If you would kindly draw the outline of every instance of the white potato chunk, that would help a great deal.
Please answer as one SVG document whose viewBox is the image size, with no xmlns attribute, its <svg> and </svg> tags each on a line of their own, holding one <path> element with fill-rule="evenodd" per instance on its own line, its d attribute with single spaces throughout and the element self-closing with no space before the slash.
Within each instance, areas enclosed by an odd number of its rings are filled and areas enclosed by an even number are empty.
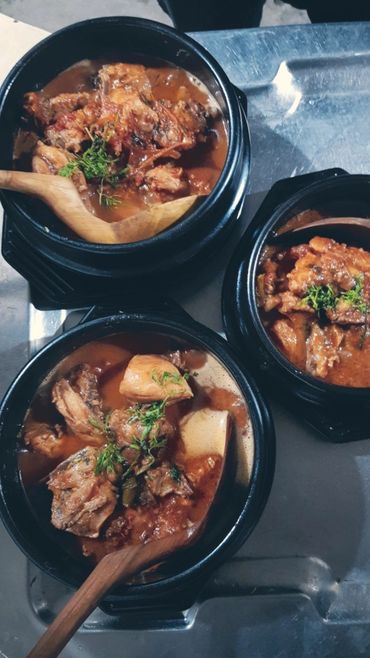
<svg viewBox="0 0 370 658">
<path fill-rule="evenodd" d="M 231 419 L 228 411 L 222 411 L 206 408 L 191 413 L 183 417 L 180 423 L 180 431 L 186 455 L 189 457 L 195 457 L 210 454 L 218 454 L 224 457 L 226 452 L 227 443 L 231 432 Z"/>
<path fill-rule="evenodd" d="M 187 382 L 178 369 L 168 360 L 158 355 L 136 355 L 130 361 L 126 369 L 119 389 L 120 393 L 131 400 L 143 403 L 166 400 L 169 402 L 174 402 L 193 397 L 193 394 Z"/>
</svg>

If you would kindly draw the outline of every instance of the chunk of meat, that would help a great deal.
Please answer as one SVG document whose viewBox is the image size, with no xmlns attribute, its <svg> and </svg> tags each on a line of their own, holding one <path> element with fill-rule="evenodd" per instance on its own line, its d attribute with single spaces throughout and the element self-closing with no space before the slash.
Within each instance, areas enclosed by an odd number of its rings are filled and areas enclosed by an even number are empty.
<svg viewBox="0 0 370 658">
<path fill-rule="evenodd" d="M 71 93 L 62 93 L 49 99 L 50 106 L 53 112 L 53 116 L 55 117 L 60 114 L 68 113 L 80 109 L 84 107 L 90 102 L 92 98 L 92 94 L 89 92 L 81 92 Z"/>
<path fill-rule="evenodd" d="M 335 308 L 326 310 L 326 315 L 331 322 L 342 325 L 363 324 L 367 321 L 370 325 L 370 313 L 366 314 L 362 311 L 352 305 L 347 300 L 340 299 L 336 304 Z M 367 320 L 365 319 L 367 314 Z"/>
<path fill-rule="evenodd" d="M 173 166 L 169 163 L 164 165 L 160 165 L 148 171 L 145 175 L 145 182 L 149 187 L 155 191 L 165 191 L 174 194 L 182 193 L 182 194 L 186 195 L 188 191 L 188 184 L 184 177 L 184 172 L 182 168 Z"/>
<path fill-rule="evenodd" d="M 302 312 L 307 312 L 313 314 L 315 313 L 314 309 L 307 304 L 301 297 L 299 297 L 290 291 L 286 291 L 281 293 L 276 297 L 279 297 L 279 301 L 277 305 L 279 311 L 283 314 L 289 314 L 293 311 Z"/>
<path fill-rule="evenodd" d="M 120 447 L 125 448 L 124 453 L 125 459 L 131 463 L 138 455 L 137 450 L 129 447 L 135 439 L 141 439 L 143 436 L 149 442 L 162 437 L 169 439 L 173 437 L 175 433 L 175 428 L 164 415 L 151 425 L 149 433 L 143 422 L 135 417 L 136 416 L 134 407 L 127 409 L 117 409 L 112 412 L 109 421 L 109 427 L 114 434 L 115 440 Z"/>
<path fill-rule="evenodd" d="M 93 95 L 89 102 L 79 109 L 67 112 L 61 112 L 56 114 L 53 121 L 48 126 L 45 130 L 45 138 L 50 145 L 55 146 L 70 151 L 75 154 L 80 152 L 84 143 L 89 139 L 89 130 L 100 116 L 101 108 L 99 104 L 95 101 L 95 97 Z"/>
<path fill-rule="evenodd" d="M 160 466 L 151 469 L 146 473 L 145 478 L 146 485 L 153 496 L 159 497 L 163 497 L 170 494 L 174 494 L 187 497 L 193 495 L 193 490 L 185 474 L 177 467 L 171 466 L 170 462 L 163 462 Z"/>
<path fill-rule="evenodd" d="M 103 524 L 114 511 L 117 500 L 117 493 L 114 486 L 114 482 L 117 477 L 114 473 L 108 475 L 95 473 L 98 449 L 91 447 L 86 447 L 58 465 L 56 469 L 49 475 L 48 487 L 53 494 L 51 523 L 57 528 L 79 536 L 95 538 L 99 536 L 100 530 Z"/>
<path fill-rule="evenodd" d="M 205 141 L 205 136 L 209 117 L 205 108 L 201 103 L 197 103 L 193 101 L 178 101 L 175 105 L 167 101 L 156 101 L 153 106 L 157 113 L 159 118 L 158 122 L 153 133 L 153 137 L 156 144 L 163 148 L 171 147 L 177 150 L 187 150 L 194 147 L 198 141 Z"/>
<path fill-rule="evenodd" d="M 58 115 L 68 113 L 84 107 L 91 100 L 91 95 L 89 92 L 63 93 L 51 98 L 47 96 L 42 92 L 28 92 L 24 98 L 24 107 L 27 113 L 40 125 L 44 127 L 55 121 Z"/>
<path fill-rule="evenodd" d="M 59 457 L 63 454 L 63 442 L 61 439 L 61 428 L 58 426 L 52 427 L 46 423 L 33 421 L 28 424 L 23 438 L 26 445 L 31 447 L 34 450 L 52 459 Z"/>
<path fill-rule="evenodd" d="M 329 370 L 340 360 L 339 350 L 345 334 L 343 330 L 335 325 L 326 326 L 322 328 L 316 323 L 313 323 L 310 335 L 307 340 L 306 347 L 307 351 L 306 366 L 307 371 L 317 377 L 324 378 L 328 375 Z"/>
<path fill-rule="evenodd" d="M 51 121 L 53 116 L 53 111 L 50 103 L 50 99 L 40 92 L 27 92 L 24 97 L 24 108 L 27 114 L 32 117 L 35 123 L 40 126 L 43 127 L 47 126 Z"/>
<path fill-rule="evenodd" d="M 52 391 L 52 400 L 59 412 L 63 415 L 68 426 L 72 432 L 78 435 L 88 436 L 90 442 L 99 445 L 104 444 L 104 415 L 102 409 L 102 401 L 98 389 L 98 382 L 97 377 L 92 367 L 87 364 L 81 364 L 70 373 L 68 378 L 62 378 L 54 384 Z"/>
<path fill-rule="evenodd" d="M 158 355 L 136 355 L 130 361 L 127 367 L 119 389 L 121 394 L 132 400 L 141 402 L 164 401 L 173 402 L 193 397 L 193 394 L 187 382 L 176 367 L 165 358 Z"/>
<path fill-rule="evenodd" d="M 71 155 L 66 151 L 56 147 L 46 145 L 42 142 L 38 141 L 32 157 L 32 170 L 36 173 L 57 175 L 60 169 L 73 159 Z M 79 192 L 86 192 L 88 188 L 84 174 L 79 169 L 73 173 L 72 179 Z"/>
<path fill-rule="evenodd" d="M 313 285 L 333 285 L 334 289 L 350 290 L 354 287 L 358 276 L 370 272 L 370 254 L 361 249 L 350 247 L 344 244 L 340 244 L 330 238 L 316 237 L 309 241 L 310 251 L 297 260 L 293 269 L 287 276 L 289 283 L 289 288 L 293 293 L 303 296 L 309 287 Z"/>
<path fill-rule="evenodd" d="M 305 343 L 307 331 L 307 317 L 302 313 L 292 313 L 289 318 L 276 320 L 272 326 L 271 331 L 278 342 L 285 356 L 297 366 L 303 366 L 305 362 L 306 352 L 305 347 Z"/>
<path fill-rule="evenodd" d="M 117 63 L 115 64 L 108 64 L 101 67 L 98 73 L 97 79 L 99 88 L 104 95 L 110 95 L 114 89 L 121 88 L 128 92 L 137 92 L 147 99 L 152 99 L 151 84 L 144 66 L 139 64 Z"/>
</svg>

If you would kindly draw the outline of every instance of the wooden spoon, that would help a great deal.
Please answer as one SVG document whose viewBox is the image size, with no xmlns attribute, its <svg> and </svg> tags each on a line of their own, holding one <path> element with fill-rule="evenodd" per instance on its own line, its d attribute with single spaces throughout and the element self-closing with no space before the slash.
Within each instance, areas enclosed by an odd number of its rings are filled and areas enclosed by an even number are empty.
<svg viewBox="0 0 370 658">
<path fill-rule="evenodd" d="M 321 229 L 317 232 L 322 233 L 322 229 L 326 228 L 330 229 L 330 237 L 335 237 L 336 233 L 343 238 L 344 232 L 348 232 L 349 237 L 361 242 L 370 243 L 370 218 L 346 217 L 331 217 L 329 218 L 323 218 L 294 228 L 281 231 L 270 240 L 269 244 L 275 245 L 279 244 L 296 243 L 303 239 L 308 239 L 312 236 L 317 233 L 316 229 Z"/>
<path fill-rule="evenodd" d="M 111 223 L 104 221 L 87 210 L 76 188 L 70 179 L 58 176 L 25 172 L 0 170 L 0 188 L 16 191 L 36 196 L 46 203 L 61 220 L 79 236 L 89 242 L 108 244 L 118 244 L 134 242 L 152 237 L 170 226 L 189 210 L 200 195 L 192 195 L 161 204 L 155 204 L 140 212 L 125 219 Z"/>
<path fill-rule="evenodd" d="M 180 432 L 189 456 L 199 455 L 205 453 L 219 454 L 222 458 L 221 468 L 214 489 L 214 494 L 204 509 L 202 517 L 186 529 L 162 539 L 124 548 L 105 556 L 98 564 L 79 589 L 67 603 L 31 651 L 26 658 L 56 658 L 83 622 L 95 608 L 104 595 L 117 584 L 126 580 L 135 574 L 160 561 L 174 552 L 187 546 L 198 538 L 204 528 L 210 508 L 214 500 L 223 476 L 231 427 L 228 411 L 201 410 L 188 415 L 181 423 Z M 203 448 L 199 448 L 199 438 L 202 445 L 205 436 L 210 438 Z M 199 432 L 193 433 L 199 420 Z"/>
</svg>

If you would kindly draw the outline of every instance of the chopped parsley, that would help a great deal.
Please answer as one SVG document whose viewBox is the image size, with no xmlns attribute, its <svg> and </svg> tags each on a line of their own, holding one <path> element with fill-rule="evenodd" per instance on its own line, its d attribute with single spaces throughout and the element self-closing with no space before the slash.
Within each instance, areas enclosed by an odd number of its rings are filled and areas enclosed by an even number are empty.
<svg viewBox="0 0 370 658">
<path fill-rule="evenodd" d="M 59 169 L 58 174 L 64 177 L 72 177 L 77 171 L 81 171 L 88 180 L 99 179 L 99 185 L 98 196 L 100 205 L 104 205 L 108 207 L 113 207 L 119 204 L 120 200 L 117 196 L 107 194 L 104 187 L 107 184 L 115 188 L 120 180 L 125 177 L 128 171 L 128 166 L 117 170 L 116 165 L 118 158 L 114 158 L 107 150 L 107 142 L 101 135 L 93 134 L 87 129 L 88 136 L 91 141 L 91 145 L 82 154 L 78 156 Z"/>
<path fill-rule="evenodd" d="M 104 472 L 111 473 L 115 471 L 117 465 L 124 464 L 125 462 L 124 458 L 122 457 L 120 447 L 115 443 L 109 442 L 100 450 L 97 456 L 95 468 L 95 474 L 99 475 Z"/>
<path fill-rule="evenodd" d="M 355 285 L 351 290 L 341 291 L 338 295 L 331 285 L 313 285 L 308 287 L 306 294 L 302 299 L 302 303 L 308 304 L 312 308 L 318 313 L 335 308 L 340 301 L 344 301 L 349 305 L 363 313 L 367 313 L 369 306 L 364 297 L 364 275 L 359 275 L 355 280 Z"/>
<path fill-rule="evenodd" d="M 154 382 L 162 386 L 169 382 L 177 384 L 181 384 L 188 379 L 190 375 L 187 371 L 182 375 L 179 373 L 174 373 L 167 371 L 160 373 L 157 372 L 159 371 L 153 370 L 151 377 Z"/>
<path fill-rule="evenodd" d="M 337 300 L 336 294 L 332 286 L 330 284 L 326 285 L 313 285 L 308 287 L 305 297 L 302 299 L 302 303 L 306 304 L 312 308 L 319 313 L 322 311 L 335 308 Z"/>
<path fill-rule="evenodd" d="M 355 287 L 348 291 L 342 292 L 339 297 L 340 300 L 344 300 L 346 302 L 351 306 L 358 310 L 362 313 L 368 313 L 368 305 L 364 298 L 364 277 L 365 276 L 361 275 L 355 278 Z"/>
<path fill-rule="evenodd" d="M 166 400 L 155 402 L 149 405 L 137 404 L 130 409 L 131 415 L 129 421 L 131 423 L 138 421 L 143 425 L 143 432 L 141 438 L 145 439 L 150 434 L 157 422 L 164 417 Z"/>
<path fill-rule="evenodd" d="M 106 436 L 108 440 L 112 440 L 113 436 L 112 428 L 111 430 L 110 425 L 111 412 L 108 412 L 104 417 L 102 421 L 91 415 L 88 419 L 89 424 L 95 429 Z"/>
<path fill-rule="evenodd" d="M 145 437 L 137 438 L 133 439 L 133 440 L 129 446 L 130 447 L 142 453 L 144 456 L 153 457 L 152 451 L 166 446 L 167 442 L 167 438 L 163 436 L 161 437 L 155 437 L 149 440 Z"/>
<path fill-rule="evenodd" d="M 181 471 L 175 463 L 171 465 L 170 471 L 170 475 L 172 479 L 176 482 L 179 482 L 181 478 Z"/>
</svg>

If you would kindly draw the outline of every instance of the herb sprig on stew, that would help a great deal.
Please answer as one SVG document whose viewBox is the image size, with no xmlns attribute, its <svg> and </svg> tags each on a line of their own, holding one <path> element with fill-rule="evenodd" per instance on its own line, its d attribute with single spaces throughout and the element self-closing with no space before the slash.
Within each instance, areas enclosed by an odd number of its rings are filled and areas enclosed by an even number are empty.
<svg viewBox="0 0 370 658">
<path fill-rule="evenodd" d="M 355 286 L 350 290 L 337 293 L 330 284 L 326 285 L 313 285 L 308 288 L 305 296 L 303 297 L 302 302 L 308 305 L 319 313 L 330 309 L 334 309 L 340 301 L 344 301 L 355 309 L 366 315 L 369 311 L 369 305 L 364 296 L 364 275 L 359 275 L 355 280 Z"/>
<path fill-rule="evenodd" d="M 87 132 L 91 144 L 82 154 L 75 157 L 58 171 L 58 175 L 69 178 L 72 177 L 77 171 L 81 171 L 87 180 L 99 180 L 98 197 L 100 205 L 104 205 L 107 207 L 114 207 L 120 203 L 120 199 L 115 195 L 106 194 L 105 186 L 108 185 L 115 188 L 118 184 L 128 173 L 128 167 L 117 168 L 118 159 L 113 157 L 108 151 L 107 143 L 103 136 L 96 134 L 92 134 L 88 129 Z"/>
</svg>

